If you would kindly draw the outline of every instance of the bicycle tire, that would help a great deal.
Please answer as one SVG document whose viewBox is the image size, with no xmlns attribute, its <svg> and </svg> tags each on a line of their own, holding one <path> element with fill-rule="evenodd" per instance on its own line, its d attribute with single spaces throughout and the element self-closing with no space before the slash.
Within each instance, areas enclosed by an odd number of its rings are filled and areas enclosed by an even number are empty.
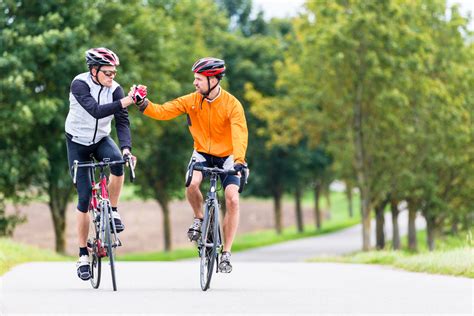
<svg viewBox="0 0 474 316">
<path fill-rule="evenodd" d="M 91 284 L 94 289 L 98 289 L 100 285 L 101 277 L 101 258 L 98 254 L 98 243 L 100 239 L 99 233 L 100 235 L 99 223 L 95 222 L 96 213 L 94 210 L 90 211 L 91 218 L 90 224 L 91 223 L 89 231 L 90 235 L 87 242 L 89 248 L 90 245 L 92 259 L 90 264 L 91 274 Z"/>
<path fill-rule="evenodd" d="M 214 265 L 216 261 L 217 253 L 217 236 L 216 232 L 217 226 L 215 223 L 216 215 L 215 217 L 216 212 L 215 205 L 206 206 L 205 216 L 202 227 L 204 228 L 201 236 L 202 240 L 202 246 L 200 252 L 201 262 L 200 269 L 200 273 L 201 289 L 204 291 L 209 290 L 212 277 Z M 206 246 L 206 244 L 213 244 L 210 246 Z"/>
<path fill-rule="evenodd" d="M 94 252 L 93 254 L 92 252 L 91 269 L 91 274 L 92 272 L 91 279 L 91 283 L 93 288 L 98 289 L 100 285 L 101 277 L 101 258 Z"/>
<path fill-rule="evenodd" d="M 110 263 L 112 282 L 114 292 L 115 291 L 117 291 L 116 279 L 115 266 L 115 257 L 114 259 L 115 254 L 113 245 L 114 241 L 112 239 L 111 224 L 110 226 L 111 218 L 111 209 L 109 205 L 108 204 L 104 210 L 105 218 L 106 231 L 105 229 L 105 236 L 107 247 L 107 255 L 109 259 L 109 265 Z"/>
</svg>

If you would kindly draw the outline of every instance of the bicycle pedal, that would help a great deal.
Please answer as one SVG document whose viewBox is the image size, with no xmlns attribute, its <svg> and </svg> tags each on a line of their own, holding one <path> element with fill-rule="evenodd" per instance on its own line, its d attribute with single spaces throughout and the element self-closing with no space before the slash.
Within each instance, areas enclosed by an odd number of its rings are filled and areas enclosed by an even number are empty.
<svg viewBox="0 0 474 316">
<path fill-rule="evenodd" d="M 89 253 L 91 253 L 93 250 L 93 246 L 92 241 L 91 243 L 88 239 L 87 243 L 86 247 L 87 247 Z"/>
</svg>

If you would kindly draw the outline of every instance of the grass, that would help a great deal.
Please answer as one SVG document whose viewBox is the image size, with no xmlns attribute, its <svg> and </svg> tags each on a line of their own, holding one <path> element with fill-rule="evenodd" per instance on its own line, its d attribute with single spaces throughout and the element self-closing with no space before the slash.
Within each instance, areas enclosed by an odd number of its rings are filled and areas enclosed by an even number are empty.
<svg viewBox="0 0 474 316">
<path fill-rule="evenodd" d="M 0 238 L 0 276 L 7 272 L 10 269 L 17 264 L 34 261 L 67 261 L 71 260 L 71 257 L 63 256 L 56 253 L 52 251 L 42 249 L 13 242 L 9 239 L 5 238 Z"/>
<path fill-rule="evenodd" d="M 295 227 L 289 227 L 284 229 L 282 234 L 278 234 L 273 230 L 266 230 L 238 235 L 233 246 L 233 251 L 239 251 L 307 237 L 330 233 L 359 223 L 360 219 L 358 210 L 359 204 L 357 196 L 354 197 L 354 217 L 349 219 L 347 210 L 348 206 L 344 193 L 334 192 L 331 195 L 331 218 L 323 222 L 321 231 L 316 231 L 313 225 L 306 225 L 304 233 L 298 233 Z M 54 261 L 71 260 L 71 258 L 59 255 L 53 252 L 15 243 L 8 239 L 0 239 L 0 276 L 17 264 L 30 261 Z M 197 250 L 193 247 L 173 250 L 169 252 L 136 253 L 121 255 L 116 259 L 124 261 L 172 261 L 182 259 L 197 257 Z M 133 188 L 125 186 L 122 197 L 126 200 L 132 200 L 136 199 Z M 304 199 L 303 204 L 307 206 L 311 206 L 311 192 L 308 192 Z M 322 201 L 321 206 L 323 209 L 327 207 L 326 202 Z"/>
<path fill-rule="evenodd" d="M 359 252 L 343 256 L 318 257 L 309 261 L 314 262 L 328 262 L 351 263 L 388 265 L 409 271 L 430 273 L 435 274 L 441 274 L 474 278 L 474 246 L 471 232 L 460 234 L 457 236 L 445 236 L 436 240 L 436 250 L 431 252 L 426 247 L 426 232 L 420 231 L 417 235 L 419 248 L 419 252 L 415 253 L 408 250 L 388 250 L 364 252 Z M 406 238 L 404 238 L 404 244 L 406 244 Z"/>
<path fill-rule="evenodd" d="M 287 241 L 326 234 L 352 226 L 361 222 L 358 216 L 351 218 L 346 218 L 338 219 L 333 218 L 323 223 L 322 229 L 318 231 L 311 225 L 306 225 L 303 233 L 299 233 L 295 226 L 291 227 L 285 228 L 281 234 L 277 234 L 274 230 L 265 230 L 237 235 L 231 251 L 235 252 L 270 245 Z M 136 253 L 126 254 L 118 257 L 118 260 L 127 261 L 169 261 L 197 257 L 197 250 L 193 247 L 173 250 L 169 252 L 162 251 L 158 252 L 140 253 Z M 339 218 L 339 215 L 334 217 Z"/>
<path fill-rule="evenodd" d="M 354 218 L 348 218 L 348 204 L 344 192 L 331 192 L 331 209 L 330 218 L 323 222 L 321 230 L 317 231 L 313 225 L 306 225 L 303 233 L 298 233 L 296 227 L 291 227 L 285 228 L 281 234 L 277 234 L 274 230 L 264 230 L 245 234 L 237 235 L 232 248 L 233 252 L 241 251 L 245 250 L 274 244 L 297 239 L 315 236 L 329 233 L 343 229 L 354 225 L 360 223 L 359 208 L 359 202 L 358 195 L 354 194 Z M 166 251 L 126 254 L 118 257 L 118 260 L 127 261 L 170 261 L 196 257 L 197 251 L 194 246 L 187 248 L 182 248 L 166 252 Z M 303 199 L 303 206 L 312 206 L 312 192 L 307 192 Z M 327 206 L 326 199 L 321 199 L 321 208 L 326 210 Z M 292 196 L 285 196 L 285 200 L 291 200 Z"/>
</svg>

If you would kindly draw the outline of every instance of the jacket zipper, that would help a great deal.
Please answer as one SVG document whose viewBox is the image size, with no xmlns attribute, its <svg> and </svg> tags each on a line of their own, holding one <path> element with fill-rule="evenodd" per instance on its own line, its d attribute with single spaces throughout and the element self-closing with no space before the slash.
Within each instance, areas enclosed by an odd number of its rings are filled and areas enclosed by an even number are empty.
<svg viewBox="0 0 474 316">
<path fill-rule="evenodd" d="M 95 140 L 98 128 L 98 123 L 99 119 L 96 119 L 96 122 L 94 134 L 92 141 L 93 145 L 95 142 Z M 102 85 L 101 87 L 98 94 L 98 105 L 100 105 L 100 95 L 102 91 L 103 87 Z"/>
<path fill-rule="evenodd" d="M 211 104 L 212 103 L 208 102 L 209 113 L 208 117 L 209 117 L 209 146 L 208 152 L 209 154 L 211 153 L 210 148 L 211 150 Z"/>
</svg>

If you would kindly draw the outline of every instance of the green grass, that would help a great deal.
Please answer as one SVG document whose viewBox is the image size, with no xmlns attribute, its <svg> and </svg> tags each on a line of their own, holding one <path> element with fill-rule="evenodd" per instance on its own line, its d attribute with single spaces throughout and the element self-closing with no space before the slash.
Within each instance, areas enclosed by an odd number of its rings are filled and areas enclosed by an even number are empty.
<svg viewBox="0 0 474 316">
<path fill-rule="evenodd" d="M 274 244 L 292 240 L 315 236 L 326 234 L 340 230 L 355 225 L 361 221 L 357 218 L 352 219 L 348 219 L 341 221 L 342 220 L 337 221 L 335 220 L 324 222 L 321 230 L 317 231 L 314 227 L 309 225 L 305 226 L 305 231 L 300 234 L 294 226 L 286 228 L 283 230 L 282 234 L 278 234 L 273 230 L 267 230 L 245 234 L 238 236 L 237 237 L 233 246 L 233 251 L 240 251 Z"/>
<path fill-rule="evenodd" d="M 233 251 L 239 251 L 307 237 L 330 233 L 359 223 L 360 219 L 358 210 L 359 204 L 357 196 L 354 199 L 354 218 L 348 218 L 347 203 L 344 193 L 333 192 L 331 196 L 331 219 L 323 221 L 321 230 L 317 232 L 313 225 L 306 225 L 304 233 L 298 233 L 295 227 L 286 227 L 280 235 L 273 230 L 264 230 L 245 234 L 237 235 L 236 239 L 233 246 Z M 4 273 L 13 266 L 22 262 L 35 261 L 52 261 L 71 260 L 71 258 L 58 255 L 52 252 L 32 247 L 14 243 L 7 239 L 0 239 L 0 275 Z M 197 251 L 195 247 L 190 247 L 175 250 L 168 252 L 137 253 L 121 255 L 116 259 L 124 261 L 171 261 L 188 258 L 197 257 Z M 124 186 L 123 197 L 127 200 L 134 200 L 136 197 L 133 192 L 133 188 Z M 312 206 L 311 198 L 312 200 L 311 192 L 307 193 L 303 203 L 307 206 Z M 321 204 L 322 209 L 326 207 L 324 200 Z"/>
<path fill-rule="evenodd" d="M 71 257 L 63 256 L 56 253 L 52 251 L 42 249 L 13 242 L 9 239 L 5 238 L 0 238 L 0 276 L 7 272 L 10 269 L 17 264 L 34 261 L 67 261 L 71 260 Z"/>
<path fill-rule="evenodd" d="M 309 261 L 316 262 L 332 262 L 349 263 L 376 264 L 387 265 L 410 271 L 437 274 L 441 274 L 474 278 L 474 246 L 472 242 L 472 232 L 464 233 L 457 236 L 446 236 L 436 240 L 436 251 L 428 252 L 426 245 L 426 232 L 420 231 L 417 235 L 419 248 L 419 252 L 415 253 L 407 250 L 385 250 L 379 251 L 359 252 L 343 256 L 319 257 L 315 258 Z M 404 244 L 406 244 L 406 238 L 404 238 Z"/>
<path fill-rule="evenodd" d="M 303 233 L 299 233 L 295 226 L 291 227 L 285 228 L 281 234 L 277 234 L 274 230 L 265 230 L 238 235 L 235 240 L 232 249 L 233 252 L 241 251 L 254 248 L 270 245 L 287 241 L 330 233 L 336 231 L 358 224 L 360 220 L 358 216 L 351 219 L 347 218 L 340 219 L 333 219 L 323 222 L 322 229 L 318 231 L 311 225 L 306 225 Z M 197 256 L 197 249 L 194 247 L 173 250 L 169 252 L 162 251 L 158 252 L 140 253 L 135 253 L 119 256 L 117 260 L 128 261 L 170 261 L 195 257 Z"/>
</svg>

